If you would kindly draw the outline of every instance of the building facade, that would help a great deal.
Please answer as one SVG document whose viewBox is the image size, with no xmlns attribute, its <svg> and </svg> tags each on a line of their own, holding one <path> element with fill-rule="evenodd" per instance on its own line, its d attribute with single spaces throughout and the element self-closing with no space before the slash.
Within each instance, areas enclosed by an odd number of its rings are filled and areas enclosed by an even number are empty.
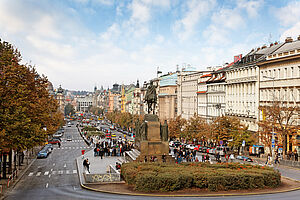
<svg viewBox="0 0 300 200">
<path fill-rule="evenodd" d="M 177 115 L 177 74 L 175 73 L 169 73 L 171 74 L 164 75 L 159 78 L 159 90 L 158 94 L 159 110 L 159 119 L 163 121 L 165 120 L 169 120 L 175 118 Z"/>
<path fill-rule="evenodd" d="M 260 79 L 259 94 L 260 92 L 259 104 L 260 106 L 271 105 L 275 102 L 280 102 L 280 105 L 285 106 L 292 107 L 296 107 L 300 108 L 300 35 L 294 42 L 291 38 L 287 38 L 283 44 L 275 51 L 270 54 L 262 61 L 258 63 L 260 71 Z M 293 151 L 297 150 L 300 154 L 300 130 L 294 137 L 291 135 L 287 137 L 287 145 L 285 149 Z M 300 125 L 300 121 L 299 116 L 292 116 L 292 125 L 296 127 Z M 278 144 L 282 145 L 276 136 L 276 148 L 278 148 Z M 260 120 L 263 120 L 261 114 L 260 116 Z"/>
</svg>

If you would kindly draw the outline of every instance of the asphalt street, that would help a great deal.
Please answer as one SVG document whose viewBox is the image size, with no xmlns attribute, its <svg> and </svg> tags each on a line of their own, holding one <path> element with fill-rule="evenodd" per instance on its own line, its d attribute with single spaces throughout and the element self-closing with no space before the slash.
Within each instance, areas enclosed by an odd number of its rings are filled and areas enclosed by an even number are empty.
<svg viewBox="0 0 300 200">
<path fill-rule="evenodd" d="M 270 199 L 274 200 L 281 199 L 298 200 L 300 195 L 300 190 L 296 191 L 283 193 L 263 195 L 227 197 L 214 197 L 196 198 L 188 197 L 184 198 L 174 197 L 147 197 L 137 196 L 115 195 L 104 193 L 95 192 L 83 189 L 80 186 L 75 162 L 75 158 L 81 155 L 81 149 L 92 150 L 86 144 L 80 136 L 74 124 L 72 127 L 66 127 L 65 133 L 62 139 L 62 144 L 60 149 L 57 145 L 54 145 L 54 150 L 47 159 L 37 159 L 22 178 L 11 193 L 4 199 L 9 200 L 48 200 L 57 199 L 68 200 L 87 199 L 85 200 L 108 199 L 112 200 L 119 199 L 124 200 L 153 199 L 213 199 L 259 199 L 263 200 Z M 279 169 L 284 176 L 300 180 L 300 170 L 296 170 L 289 168 L 280 168 Z M 65 141 L 68 136 L 72 136 L 72 141 Z"/>
</svg>

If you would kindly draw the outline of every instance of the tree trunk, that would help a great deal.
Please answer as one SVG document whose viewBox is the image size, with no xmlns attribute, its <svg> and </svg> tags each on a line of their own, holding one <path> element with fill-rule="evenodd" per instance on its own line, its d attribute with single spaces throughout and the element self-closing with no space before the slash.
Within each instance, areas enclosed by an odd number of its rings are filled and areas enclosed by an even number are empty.
<svg viewBox="0 0 300 200">
<path fill-rule="evenodd" d="M 7 159 L 7 154 L 5 153 L 3 153 L 3 168 L 2 166 L 3 172 L 3 178 L 6 179 L 6 173 L 7 161 L 6 163 Z"/>
<path fill-rule="evenodd" d="M 12 150 L 10 150 L 9 153 L 9 162 L 8 173 L 11 174 L 12 172 Z"/>
</svg>

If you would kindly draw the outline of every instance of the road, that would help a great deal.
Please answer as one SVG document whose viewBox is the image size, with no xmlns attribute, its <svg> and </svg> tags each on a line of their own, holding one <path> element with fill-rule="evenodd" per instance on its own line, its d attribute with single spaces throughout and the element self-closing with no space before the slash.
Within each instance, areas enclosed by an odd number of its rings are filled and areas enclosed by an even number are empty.
<svg viewBox="0 0 300 200">
<path fill-rule="evenodd" d="M 5 199 L 8 200 L 51 200 L 55 199 L 60 200 L 75 200 L 84 199 L 88 200 L 105 199 L 115 200 L 120 199 L 125 200 L 154 199 L 161 199 L 165 200 L 174 199 L 173 197 L 145 197 L 137 196 L 115 195 L 95 192 L 83 189 L 80 186 L 75 162 L 75 158 L 81 155 L 81 149 L 90 150 L 80 136 L 75 126 L 66 128 L 62 144 L 59 150 L 57 145 L 48 158 L 36 160 L 19 182 L 14 189 Z M 281 199 L 298 200 L 300 195 L 300 190 L 291 192 L 266 195 L 245 196 L 229 197 L 194 198 L 189 197 L 185 198 L 175 198 L 178 199 L 235 199 L 233 200 L 242 199 L 256 199 L 263 200 L 270 199 L 274 200 Z M 279 168 L 282 174 L 289 177 L 300 180 L 300 170 L 295 170 L 288 168 Z M 68 136 L 72 137 L 72 142 L 65 141 Z"/>
</svg>

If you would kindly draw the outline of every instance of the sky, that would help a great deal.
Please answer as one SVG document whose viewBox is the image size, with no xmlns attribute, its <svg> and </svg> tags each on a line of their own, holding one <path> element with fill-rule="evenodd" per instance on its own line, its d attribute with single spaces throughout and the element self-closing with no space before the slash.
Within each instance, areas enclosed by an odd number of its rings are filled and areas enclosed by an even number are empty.
<svg viewBox="0 0 300 200">
<path fill-rule="evenodd" d="M 289 36 L 295 39 L 300 33 L 300 1 L 274 0 L 154 0 L 0 0 L 0 38 L 14 45 L 21 53 L 23 58 L 22 63 L 34 65 L 39 73 L 46 75 L 56 89 L 60 84 L 64 89 L 93 91 L 94 86 L 108 88 L 112 88 L 113 83 L 124 84 L 136 83 L 138 78 L 141 83 L 156 77 L 157 68 L 164 73 L 176 71 L 177 64 L 181 68 L 189 65 L 199 70 L 204 70 L 208 67 L 221 65 L 232 62 L 235 55 L 248 53 L 252 49 L 278 41 L 282 41 Z"/>
</svg>

